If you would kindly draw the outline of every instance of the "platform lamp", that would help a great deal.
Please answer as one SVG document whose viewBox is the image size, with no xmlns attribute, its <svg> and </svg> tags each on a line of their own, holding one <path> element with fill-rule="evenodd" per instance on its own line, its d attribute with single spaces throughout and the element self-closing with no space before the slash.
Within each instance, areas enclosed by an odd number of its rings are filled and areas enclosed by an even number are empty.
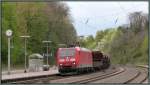
<svg viewBox="0 0 150 85">
<path fill-rule="evenodd" d="M 24 48 L 25 60 L 25 68 L 24 73 L 28 72 L 27 71 L 26 61 L 27 57 L 26 59 L 27 55 L 27 47 L 26 49 L 27 45 L 26 47 L 27 39 L 28 38 L 30 38 L 30 36 L 24 35 L 25 36 L 21 36 L 19 37 L 24 38 Z"/>
<path fill-rule="evenodd" d="M 45 41 L 41 41 L 46 44 L 47 50 L 47 66 L 48 64 L 48 52 L 49 46 L 47 45 L 53 41 L 49 41 L 43 40 Z"/>
<path fill-rule="evenodd" d="M 6 35 L 8 38 L 8 74 L 10 74 L 10 39 L 12 35 L 12 29 L 11 31 L 10 29 L 6 31 Z"/>
</svg>

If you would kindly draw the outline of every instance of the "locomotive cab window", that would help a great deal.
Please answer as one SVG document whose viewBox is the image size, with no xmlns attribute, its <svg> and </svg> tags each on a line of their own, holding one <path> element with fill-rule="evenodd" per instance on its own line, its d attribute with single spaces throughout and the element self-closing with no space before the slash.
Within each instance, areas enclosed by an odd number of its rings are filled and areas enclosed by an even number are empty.
<svg viewBox="0 0 150 85">
<path fill-rule="evenodd" d="M 59 52 L 60 57 L 73 57 L 75 54 L 75 49 L 64 49 Z"/>
</svg>

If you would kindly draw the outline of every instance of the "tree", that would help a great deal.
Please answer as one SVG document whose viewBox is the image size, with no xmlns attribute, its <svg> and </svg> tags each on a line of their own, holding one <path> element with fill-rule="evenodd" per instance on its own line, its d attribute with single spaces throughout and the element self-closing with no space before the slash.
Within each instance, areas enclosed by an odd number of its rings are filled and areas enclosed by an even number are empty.
<svg viewBox="0 0 150 85">
<path fill-rule="evenodd" d="M 148 16 L 147 15 L 142 13 L 143 12 L 133 12 L 135 13 L 130 13 L 129 16 L 129 20 L 130 28 L 136 33 L 144 29 L 146 27 L 143 27 L 148 25 L 146 25 L 148 22 Z"/>
<path fill-rule="evenodd" d="M 19 63 L 24 64 L 21 62 L 24 62 L 24 57 L 22 57 L 24 54 L 24 44 L 23 39 L 18 36 L 26 35 L 30 35 L 31 36 L 28 40 L 27 47 L 28 55 L 32 54 L 33 53 L 43 53 L 45 49 L 43 47 L 42 41 L 44 40 L 48 40 L 52 41 L 51 46 L 52 47 L 50 47 L 54 54 L 55 54 L 56 51 L 58 47 L 57 44 L 67 44 L 74 43 L 76 40 L 76 31 L 72 23 L 71 17 L 70 17 L 69 13 L 69 9 L 66 4 L 58 2 L 9 2 L 4 2 L 2 5 L 3 12 L 2 17 L 2 31 L 3 35 L 5 35 L 5 31 L 8 29 L 12 29 L 13 31 L 13 44 L 14 46 L 12 54 L 13 58 L 13 62 L 14 64 Z M 2 60 L 3 62 L 1 63 L 6 63 L 7 55 L 7 40 L 6 36 L 3 36 L 2 37 Z"/>
</svg>

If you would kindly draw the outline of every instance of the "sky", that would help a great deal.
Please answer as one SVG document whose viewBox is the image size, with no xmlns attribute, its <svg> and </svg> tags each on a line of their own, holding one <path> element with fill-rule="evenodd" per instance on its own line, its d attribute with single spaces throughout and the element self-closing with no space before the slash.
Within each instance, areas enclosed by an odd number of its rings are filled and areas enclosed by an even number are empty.
<svg viewBox="0 0 150 85">
<path fill-rule="evenodd" d="M 78 36 L 86 36 L 91 35 L 95 36 L 97 31 L 100 30 L 104 30 L 110 28 L 114 28 L 124 24 L 127 24 L 129 12 L 130 13 L 137 11 L 142 11 L 144 13 L 148 13 L 148 2 L 144 1 L 124 1 L 126 2 L 110 1 L 105 2 L 103 1 L 65 1 L 64 4 L 65 2 L 68 6 L 70 10 L 69 9 L 69 14 L 70 14 L 73 21 L 73 24 L 77 32 Z"/>
</svg>

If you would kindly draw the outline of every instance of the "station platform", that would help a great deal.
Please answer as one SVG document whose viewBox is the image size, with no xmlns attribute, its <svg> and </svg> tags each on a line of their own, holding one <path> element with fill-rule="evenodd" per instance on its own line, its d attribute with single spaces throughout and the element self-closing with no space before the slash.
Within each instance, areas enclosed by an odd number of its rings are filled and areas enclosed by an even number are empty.
<svg viewBox="0 0 150 85">
<path fill-rule="evenodd" d="M 1 78 L 2 82 L 14 80 L 18 80 L 21 79 L 19 80 L 24 79 L 28 79 L 40 77 L 48 76 L 56 74 L 58 74 L 58 70 L 56 69 L 50 69 L 49 71 L 45 71 L 35 72 L 29 72 L 25 73 L 22 71 L 15 72 L 8 75 L 7 73 L 2 73 L 2 80 Z"/>
</svg>

